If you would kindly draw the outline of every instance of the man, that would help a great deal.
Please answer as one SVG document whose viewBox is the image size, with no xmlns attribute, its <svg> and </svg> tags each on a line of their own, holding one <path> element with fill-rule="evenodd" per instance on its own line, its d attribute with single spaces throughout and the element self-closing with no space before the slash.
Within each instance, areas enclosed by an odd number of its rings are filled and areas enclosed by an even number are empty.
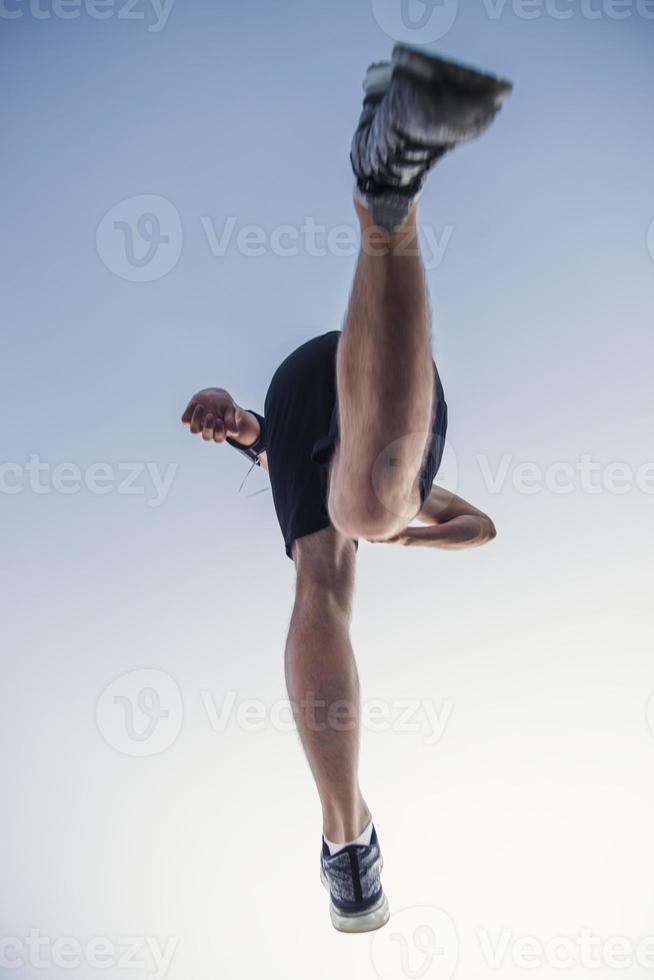
<svg viewBox="0 0 654 980">
<path fill-rule="evenodd" d="M 276 510 L 288 554 L 296 565 L 296 596 L 285 653 L 286 681 L 296 723 L 319 792 L 323 813 L 321 879 L 330 892 L 330 915 L 336 930 L 361 933 L 385 925 L 390 911 L 380 880 L 382 861 L 376 833 L 358 781 L 359 707 L 358 677 L 349 637 L 357 539 L 454 549 L 483 544 L 496 536 L 491 519 L 461 499 L 432 485 L 441 460 L 447 423 L 447 409 L 439 374 L 432 359 L 427 295 L 417 239 L 415 206 L 428 169 L 448 150 L 481 134 L 494 118 L 511 84 L 399 44 L 391 62 L 371 65 L 364 83 L 364 107 L 350 155 L 356 178 L 355 206 L 362 230 L 361 248 L 343 332 L 331 331 L 300 346 L 276 370 L 266 395 L 264 416 L 240 407 L 225 389 L 206 389 L 194 395 L 181 420 L 206 441 L 229 442 L 268 470 Z M 424 526 L 408 526 L 416 517 Z"/>
</svg>

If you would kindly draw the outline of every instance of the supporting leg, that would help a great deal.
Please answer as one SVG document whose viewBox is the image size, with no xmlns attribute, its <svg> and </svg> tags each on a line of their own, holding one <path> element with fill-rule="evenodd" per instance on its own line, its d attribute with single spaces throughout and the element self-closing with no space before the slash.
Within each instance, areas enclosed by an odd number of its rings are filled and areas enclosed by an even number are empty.
<svg viewBox="0 0 654 980">
<path fill-rule="evenodd" d="M 292 546 L 297 573 L 296 596 L 286 648 L 285 663 L 287 686 L 299 734 L 318 789 L 323 811 L 323 834 L 332 841 L 343 842 L 355 839 L 370 821 L 370 813 L 361 794 L 358 778 L 359 734 L 359 686 L 357 670 L 349 637 L 349 628 L 354 580 L 355 552 L 353 542 L 346 539 L 332 527 L 296 540 Z"/>
<path fill-rule="evenodd" d="M 348 538 L 384 539 L 398 532 L 416 515 L 420 505 L 418 479 L 430 434 L 433 406 L 433 369 L 429 330 L 428 300 L 418 242 L 414 206 L 405 225 L 391 232 L 376 227 L 366 207 L 356 205 L 362 229 L 362 243 L 347 317 L 337 353 L 337 381 L 341 443 L 334 456 L 330 477 L 329 510 L 333 524 Z"/>
</svg>

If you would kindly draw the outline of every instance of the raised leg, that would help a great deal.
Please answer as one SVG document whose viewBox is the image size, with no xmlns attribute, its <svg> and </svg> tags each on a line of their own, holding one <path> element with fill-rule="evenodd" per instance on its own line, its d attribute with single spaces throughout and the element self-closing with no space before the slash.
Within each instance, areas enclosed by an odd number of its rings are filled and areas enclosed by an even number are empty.
<svg viewBox="0 0 654 980">
<path fill-rule="evenodd" d="M 353 543 L 333 528 L 326 529 L 296 540 L 292 550 L 297 572 L 296 595 L 286 648 L 285 663 L 287 688 L 299 734 L 318 789 L 323 811 L 323 834 L 334 842 L 350 841 L 359 836 L 370 820 L 370 814 L 359 788 L 358 775 L 359 738 L 359 686 L 357 670 L 349 637 L 349 629 L 354 581 L 355 550 Z"/>
<path fill-rule="evenodd" d="M 362 242 L 348 311 L 337 354 L 337 383 L 341 442 L 333 458 L 330 476 L 329 507 L 331 520 L 344 536 L 352 538 L 383 539 L 399 532 L 416 515 L 420 506 L 418 480 L 431 431 L 434 377 L 430 340 L 428 302 L 413 207 L 404 226 L 389 232 L 374 225 L 370 212 L 360 204 L 355 204 L 362 229 Z"/>
</svg>

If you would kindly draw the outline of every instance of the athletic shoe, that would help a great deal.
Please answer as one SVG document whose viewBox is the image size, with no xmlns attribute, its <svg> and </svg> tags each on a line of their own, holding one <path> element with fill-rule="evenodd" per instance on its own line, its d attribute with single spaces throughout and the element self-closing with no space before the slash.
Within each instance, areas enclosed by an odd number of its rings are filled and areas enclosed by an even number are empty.
<svg viewBox="0 0 654 980">
<path fill-rule="evenodd" d="M 362 114 L 352 143 L 351 160 L 360 197 L 371 210 L 376 224 L 390 230 L 402 224 L 421 189 L 428 171 L 441 156 L 456 145 L 476 138 L 489 126 L 512 87 L 510 82 L 400 44 L 394 47 L 392 63 L 378 63 L 370 67 L 364 81 L 364 102 Z"/>
<path fill-rule="evenodd" d="M 357 933 L 375 930 L 386 924 L 390 916 L 388 901 L 382 889 L 380 877 L 383 863 L 376 832 L 373 826 L 370 845 L 350 845 L 332 856 L 323 838 L 321 858 L 321 881 L 330 894 L 330 916 L 334 928 L 342 932 Z"/>
</svg>

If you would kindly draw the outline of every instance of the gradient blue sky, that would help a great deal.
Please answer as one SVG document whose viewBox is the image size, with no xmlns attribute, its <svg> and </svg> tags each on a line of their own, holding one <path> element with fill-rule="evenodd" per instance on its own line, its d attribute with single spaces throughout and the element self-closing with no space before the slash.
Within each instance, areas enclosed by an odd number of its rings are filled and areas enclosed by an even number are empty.
<svg viewBox="0 0 654 980">
<path fill-rule="evenodd" d="M 202 713 L 201 690 L 272 701 L 283 696 L 282 652 L 293 578 L 267 492 L 249 500 L 236 492 L 248 464 L 236 452 L 191 440 L 178 418 L 190 394 L 209 384 L 226 386 L 242 404 L 261 409 L 269 376 L 286 353 L 312 335 L 341 326 L 354 260 L 336 254 L 251 257 L 233 244 L 218 258 L 206 242 L 206 225 L 300 226 L 308 217 L 328 227 L 353 224 L 348 150 L 366 64 L 389 55 L 393 43 L 366 2 L 230 4 L 177 0 L 162 30 L 148 30 L 148 20 L 42 17 L 6 0 L 22 17 L 0 19 L 3 204 L 2 461 L 22 468 L 31 454 L 48 464 L 176 464 L 173 484 L 161 507 L 136 494 L 0 493 L 3 569 L 3 782 L 13 802 L 2 815 L 0 933 L 15 936 L 35 926 L 53 935 L 173 934 L 181 938 L 172 978 L 283 976 L 375 975 L 367 945 L 348 953 L 330 933 L 315 871 L 320 816 L 302 757 L 292 735 L 212 734 Z M 634 470 L 652 458 L 652 316 L 654 289 L 651 97 L 654 23 L 633 5 L 623 20 L 610 15 L 608 1 L 571 9 L 571 18 L 519 16 L 508 3 L 497 18 L 480 2 L 461 4 L 452 27 L 431 48 L 512 78 L 516 89 L 490 133 L 440 162 L 423 197 L 422 222 L 448 241 L 442 262 L 428 273 L 434 316 L 434 349 L 447 393 L 459 492 L 492 514 L 500 534 L 489 549 L 463 555 L 362 546 L 354 631 L 366 697 L 453 699 L 451 731 L 435 749 L 395 733 L 364 742 L 364 784 L 387 836 L 394 907 L 432 905 L 448 909 L 460 929 L 469 977 L 484 977 L 471 927 L 504 924 L 543 936 L 591 924 L 606 934 L 642 935 L 651 925 L 651 766 L 654 748 L 644 711 L 654 684 L 651 651 L 652 493 L 517 492 L 510 476 L 520 463 L 624 462 Z M 169 672 L 184 694 L 185 725 L 173 747 L 151 759 L 123 757 L 104 742 L 94 717 L 99 694 L 115 677 L 142 667 Z M 114 204 L 143 194 L 165 197 L 181 216 L 181 253 L 169 274 L 150 282 L 128 281 L 108 269 L 95 241 L 99 224 Z M 263 828 L 292 855 L 290 867 L 273 858 L 258 891 L 244 885 L 238 854 L 250 841 L 252 861 L 265 860 Z M 275 900 L 281 876 L 290 901 L 301 899 L 299 948 L 287 954 L 283 910 Z M 437 826 L 447 856 L 421 874 L 418 842 Z M 495 494 L 484 480 L 479 454 L 494 471 L 508 453 L 510 477 Z M 255 473 L 249 488 L 265 487 L 265 475 Z"/>
</svg>

